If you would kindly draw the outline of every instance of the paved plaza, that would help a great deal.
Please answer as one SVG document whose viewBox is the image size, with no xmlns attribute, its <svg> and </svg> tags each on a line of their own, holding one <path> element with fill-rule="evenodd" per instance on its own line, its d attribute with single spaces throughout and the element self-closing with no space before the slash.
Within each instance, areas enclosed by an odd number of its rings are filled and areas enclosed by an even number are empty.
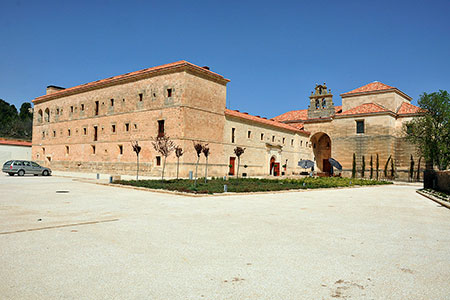
<svg viewBox="0 0 450 300">
<path fill-rule="evenodd" d="M 189 197 L 100 185 L 66 177 L 10 177 L 0 174 L 0 299 L 7 299 L 450 299 L 450 211 L 416 193 L 417 185 L 402 185 L 245 195 Z"/>
</svg>

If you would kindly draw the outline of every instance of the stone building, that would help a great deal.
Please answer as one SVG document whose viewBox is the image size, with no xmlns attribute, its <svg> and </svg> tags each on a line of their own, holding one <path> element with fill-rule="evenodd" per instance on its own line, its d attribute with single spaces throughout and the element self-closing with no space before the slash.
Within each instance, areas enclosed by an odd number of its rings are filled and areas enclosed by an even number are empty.
<svg viewBox="0 0 450 300">
<path fill-rule="evenodd" d="M 205 67 L 200 67 L 185 61 L 173 63 L 96 81 L 66 89 L 55 86 L 47 86 L 47 94 L 33 100 L 34 106 L 33 140 L 32 153 L 33 159 L 56 170 L 63 170 L 117 174 L 134 174 L 136 169 L 136 156 L 131 147 L 131 142 L 138 141 L 142 148 L 140 156 L 140 172 L 146 175 L 160 176 L 162 168 L 162 157 L 153 150 L 152 140 L 159 135 L 167 135 L 186 152 L 180 159 L 180 175 L 184 177 L 194 170 L 197 159 L 192 142 L 206 143 L 210 146 L 209 169 L 208 174 L 213 177 L 236 173 L 236 159 L 233 150 L 236 146 L 247 148 L 241 159 L 241 173 L 246 173 L 250 176 L 261 175 L 299 174 L 303 170 L 297 165 L 300 159 L 316 160 L 319 172 L 329 172 L 328 158 L 332 157 L 343 163 L 345 173 L 351 168 L 353 152 L 361 160 L 363 155 L 368 159 L 370 155 L 379 154 L 380 164 L 391 155 L 395 160 L 399 174 L 406 172 L 409 165 L 409 155 L 415 153 L 413 147 L 405 142 L 402 136 L 402 124 L 421 111 L 409 103 L 411 98 L 397 89 L 380 83 L 373 83 L 342 95 L 343 106 L 334 106 L 332 95 L 325 85 L 318 85 L 310 97 L 309 109 L 292 111 L 271 119 L 262 118 L 226 108 L 226 86 L 229 80 Z M 172 154 L 167 161 L 166 172 L 167 176 L 174 176 L 176 171 L 176 157 Z M 206 160 L 202 157 L 200 161 L 201 171 Z"/>
</svg>

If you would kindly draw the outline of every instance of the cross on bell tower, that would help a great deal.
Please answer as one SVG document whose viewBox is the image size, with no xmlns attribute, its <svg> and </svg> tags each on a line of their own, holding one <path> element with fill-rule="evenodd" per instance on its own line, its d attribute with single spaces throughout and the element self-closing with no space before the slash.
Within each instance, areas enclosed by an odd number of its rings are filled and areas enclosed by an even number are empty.
<svg viewBox="0 0 450 300">
<path fill-rule="evenodd" d="M 327 90 L 326 82 L 322 85 L 316 83 L 315 91 L 311 93 L 310 100 L 310 104 L 308 108 L 308 119 L 317 118 L 325 118 L 329 117 L 334 116 L 335 112 L 334 104 L 332 100 L 333 95 L 331 94 L 331 90 Z"/>
</svg>

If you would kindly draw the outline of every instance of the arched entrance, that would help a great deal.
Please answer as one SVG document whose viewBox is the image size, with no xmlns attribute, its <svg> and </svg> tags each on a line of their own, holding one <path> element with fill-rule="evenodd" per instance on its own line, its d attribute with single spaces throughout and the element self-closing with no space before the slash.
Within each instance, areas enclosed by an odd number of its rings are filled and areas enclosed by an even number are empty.
<svg viewBox="0 0 450 300">
<path fill-rule="evenodd" d="M 273 171 L 275 162 L 275 158 L 273 155 L 270 159 L 270 163 L 269 164 L 270 168 L 269 173 L 271 176 L 273 173 Z"/>
<path fill-rule="evenodd" d="M 314 134 L 311 138 L 311 142 L 313 147 L 313 151 L 318 169 L 322 172 L 327 173 L 331 173 L 331 166 L 328 160 L 331 156 L 331 138 L 325 133 L 322 132 Z"/>
<path fill-rule="evenodd" d="M 269 174 L 271 175 L 278 176 L 280 175 L 280 163 L 278 162 L 276 162 L 276 160 L 275 156 L 272 156 L 270 160 L 269 166 L 270 168 Z"/>
</svg>

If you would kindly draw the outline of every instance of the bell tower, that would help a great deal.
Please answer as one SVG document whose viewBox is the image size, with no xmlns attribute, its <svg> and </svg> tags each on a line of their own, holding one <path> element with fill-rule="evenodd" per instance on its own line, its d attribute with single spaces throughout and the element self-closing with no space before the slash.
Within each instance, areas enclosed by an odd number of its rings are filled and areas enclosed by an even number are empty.
<svg viewBox="0 0 450 300">
<path fill-rule="evenodd" d="M 334 116 L 335 112 L 334 104 L 332 100 L 333 95 L 331 94 L 331 90 L 327 90 L 326 82 L 322 85 L 316 84 L 315 91 L 311 93 L 310 100 L 310 104 L 308 108 L 308 119 L 317 118 L 325 118 L 329 117 Z"/>
</svg>

